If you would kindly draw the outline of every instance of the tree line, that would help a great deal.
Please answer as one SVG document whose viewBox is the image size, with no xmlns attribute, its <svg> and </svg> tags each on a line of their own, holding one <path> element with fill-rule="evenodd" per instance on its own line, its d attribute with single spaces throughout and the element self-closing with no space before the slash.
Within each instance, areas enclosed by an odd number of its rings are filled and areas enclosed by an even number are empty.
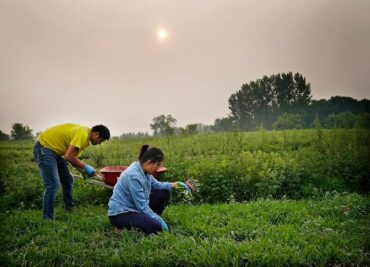
<svg viewBox="0 0 370 267">
<path fill-rule="evenodd" d="M 327 128 L 352 128 L 357 126 L 365 128 L 370 128 L 370 100 L 366 99 L 359 101 L 350 97 L 340 96 L 334 96 L 329 99 L 313 100 L 311 93 L 311 86 L 300 73 L 296 73 L 288 72 L 264 77 L 260 79 L 242 85 L 240 90 L 231 95 L 228 100 L 230 114 L 226 117 L 216 119 L 213 125 L 208 126 L 200 124 L 190 124 L 183 128 L 176 128 L 176 119 L 169 115 L 163 115 L 153 118 L 153 124 L 150 125 L 155 135 L 192 134 L 199 132 L 211 131 L 217 132 L 237 130 L 246 131 L 253 131 L 261 128 L 269 130 L 274 129 L 278 130 L 287 129 L 297 129 L 313 127 L 315 123 Z"/>
<path fill-rule="evenodd" d="M 357 121 L 364 127 L 370 128 L 370 100 L 364 99 L 359 101 L 350 97 L 336 96 L 332 97 L 328 100 L 323 99 L 319 100 L 312 100 L 311 90 L 311 86 L 301 74 L 289 72 L 269 76 L 265 76 L 261 79 L 242 85 L 241 89 L 231 95 L 228 101 L 229 105 L 230 114 L 224 118 L 216 119 L 213 126 L 215 131 L 227 131 L 232 129 L 236 129 L 248 131 L 260 128 L 271 129 L 282 129 L 305 128 L 311 127 L 316 117 L 326 127 L 331 128 L 340 127 L 353 128 Z"/>
<path fill-rule="evenodd" d="M 223 131 L 240 130 L 249 131 L 259 129 L 259 128 L 280 130 L 285 129 L 294 129 L 309 128 L 313 126 L 313 121 L 317 118 L 324 128 L 353 128 L 357 126 L 365 128 L 370 128 L 370 101 L 366 99 L 359 101 L 350 97 L 339 96 L 335 96 L 327 100 L 323 99 L 319 100 L 311 100 L 307 105 L 298 105 L 285 108 L 277 108 L 273 111 L 267 107 L 259 107 L 256 111 L 250 112 L 251 116 L 247 117 L 238 115 L 238 113 L 232 113 L 226 117 L 216 119 L 212 129 L 217 132 Z"/>
<path fill-rule="evenodd" d="M 10 135 L 7 134 L 0 130 L 0 141 L 3 140 L 8 140 L 12 139 L 13 140 L 23 140 L 34 139 L 34 135 L 32 133 L 33 130 L 27 125 L 23 125 L 22 123 L 15 123 L 12 125 L 12 129 Z"/>
</svg>

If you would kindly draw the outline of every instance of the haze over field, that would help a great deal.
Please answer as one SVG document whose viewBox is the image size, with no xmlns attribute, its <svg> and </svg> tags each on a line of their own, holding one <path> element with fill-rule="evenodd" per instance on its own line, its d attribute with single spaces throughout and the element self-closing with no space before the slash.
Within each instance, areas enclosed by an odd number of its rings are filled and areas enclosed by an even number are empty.
<svg viewBox="0 0 370 267">
<path fill-rule="evenodd" d="M 370 98 L 370 0 L 347 1 L 343 0 L 256 1 L 252 0 L 218 1 L 124 1 L 112 0 L 36 1 L 0 0 L 0 130 L 10 133 L 12 123 L 19 122 L 30 126 L 36 132 L 58 123 L 73 122 L 89 125 L 103 123 L 111 129 L 113 135 L 119 135 L 125 132 L 149 131 L 152 118 L 161 114 L 170 114 L 178 120 L 178 126 L 196 123 L 212 124 L 216 118 L 224 117 L 229 113 L 227 101 L 230 95 L 240 89 L 241 85 L 268 75 L 291 71 L 301 73 L 311 84 L 313 99 L 327 98 L 337 95 L 350 96 L 357 99 Z"/>
</svg>

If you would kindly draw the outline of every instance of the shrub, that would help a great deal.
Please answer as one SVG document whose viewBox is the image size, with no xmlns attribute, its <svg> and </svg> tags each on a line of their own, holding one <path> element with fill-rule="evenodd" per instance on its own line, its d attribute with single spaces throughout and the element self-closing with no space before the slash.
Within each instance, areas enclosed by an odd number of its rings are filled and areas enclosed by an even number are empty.
<svg viewBox="0 0 370 267">
<path fill-rule="evenodd" d="M 294 129 L 299 129 L 303 128 L 303 120 L 299 114 L 284 113 L 283 115 L 279 116 L 277 121 L 273 124 L 273 129 L 277 130 Z"/>
</svg>

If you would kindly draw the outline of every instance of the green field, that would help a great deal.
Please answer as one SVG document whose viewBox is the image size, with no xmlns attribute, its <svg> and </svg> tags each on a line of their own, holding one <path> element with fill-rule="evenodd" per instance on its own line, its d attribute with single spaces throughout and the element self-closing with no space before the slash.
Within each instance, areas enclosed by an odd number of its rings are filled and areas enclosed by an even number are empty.
<svg viewBox="0 0 370 267">
<path fill-rule="evenodd" d="M 345 130 L 315 130 L 240 132 L 170 137 L 115 139 L 97 147 L 89 147 L 83 155 L 83 160 L 96 167 L 112 165 L 127 165 L 136 159 L 140 145 L 145 144 L 161 147 L 165 154 L 165 165 L 169 170 L 161 179 L 170 181 L 183 180 L 189 177 L 199 182 L 199 187 L 193 199 L 185 199 L 180 195 L 174 194 L 170 205 L 165 211 L 163 216 L 171 229 L 170 233 L 154 236 L 145 236 L 135 231 L 124 231 L 116 235 L 108 222 L 106 206 L 111 190 L 91 185 L 82 180 L 76 181 L 74 193 L 78 208 L 70 214 L 57 207 L 55 222 L 44 221 L 41 217 L 42 185 L 32 154 L 32 141 L 0 142 L 1 244 L 0 266 L 40 265 L 117 266 L 209 266 L 344 265 L 370 265 L 370 202 L 368 197 L 370 170 L 370 131 L 361 129 Z M 59 192 L 56 205 L 62 205 Z"/>
<path fill-rule="evenodd" d="M 107 219 L 106 208 L 99 206 L 80 207 L 72 214 L 64 213 L 61 209 L 57 209 L 58 219 L 53 222 L 42 220 L 40 211 L 15 211 L 7 214 L 1 225 L 2 266 L 52 266 L 56 265 L 73 266 L 225 266 L 244 266 L 249 264 L 253 266 L 310 265 L 323 266 L 339 264 L 346 265 L 369 265 L 370 208 L 368 199 L 355 194 L 333 194 L 322 200 L 303 200 L 299 201 L 285 200 L 260 200 L 242 204 L 171 205 L 164 213 L 164 217 L 171 229 L 171 233 L 148 237 L 133 231 L 125 231 L 115 234 Z"/>
</svg>

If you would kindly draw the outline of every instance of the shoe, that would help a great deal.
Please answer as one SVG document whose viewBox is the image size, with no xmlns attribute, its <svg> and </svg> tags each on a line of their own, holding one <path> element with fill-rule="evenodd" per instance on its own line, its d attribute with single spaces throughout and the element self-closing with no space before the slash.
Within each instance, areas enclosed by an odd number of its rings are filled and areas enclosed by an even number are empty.
<svg viewBox="0 0 370 267">
<path fill-rule="evenodd" d="M 73 212 L 74 208 L 74 206 L 68 206 L 64 208 L 66 212 L 71 213 Z"/>
</svg>

